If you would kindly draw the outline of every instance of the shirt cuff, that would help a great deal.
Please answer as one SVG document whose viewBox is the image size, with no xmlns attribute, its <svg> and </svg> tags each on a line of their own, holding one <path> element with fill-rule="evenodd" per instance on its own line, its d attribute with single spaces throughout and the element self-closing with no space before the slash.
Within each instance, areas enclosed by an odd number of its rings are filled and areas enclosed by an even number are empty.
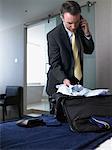
<svg viewBox="0 0 112 150">
<path fill-rule="evenodd" d="M 84 35 L 89 41 L 91 37 L 91 34 L 87 35 Z"/>
</svg>

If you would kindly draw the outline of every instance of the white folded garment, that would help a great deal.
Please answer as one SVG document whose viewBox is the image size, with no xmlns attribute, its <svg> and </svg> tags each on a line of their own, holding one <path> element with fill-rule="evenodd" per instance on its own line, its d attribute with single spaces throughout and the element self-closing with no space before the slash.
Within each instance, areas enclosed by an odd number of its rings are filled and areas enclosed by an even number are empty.
<svg viewBox="0 0 112 150">
<path fill-rule="evenodd" d="M 70 87 L 63 85 L 65 84 L 61 84 L 56 86 L 58 88 L 57 93 L 61 93 L 66 95 L 77 96 L 83 96 L 87 97 L 101 95 L 107 95 L 109 91 L 109 89 L 99 89 L 91 90 L 83 87 L 83 86 L 79 84 L 73 85 L 68 86 Z"/>
<path fill-rule="evenodd" d="M 95 90 L 91 90 L 87 93 L 84 95 L 87 97 L 101 95 L 107 95 L 109 91 L 108 89 L 97 89 Z"/>
</svg>

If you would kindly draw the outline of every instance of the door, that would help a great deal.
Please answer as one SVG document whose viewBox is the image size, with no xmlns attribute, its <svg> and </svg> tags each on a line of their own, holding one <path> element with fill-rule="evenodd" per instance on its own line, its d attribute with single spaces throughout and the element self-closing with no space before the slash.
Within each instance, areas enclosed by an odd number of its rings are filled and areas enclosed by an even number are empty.
<svg viewBox="0 0 112 150">
<path fill-rule="evenodd" d="M 48 62 L 47 45 L 47 41 L 46 36 L 49 31 L 53 29 L 56 25 L 56 19 L 55 17 L 51 19 L 49 20 L 51 21 L 45 20 L 40 22 L 33 25 L 27 27 L 27 75 L 26 73 L 27 79 L 27 101 L 27 109 L 35 109 L 49 111 L 49 106 L 46 106 L 46 100 L 48 103 L 48 98 L 46 92 L 46 87 L 47 73 L 49 66 Z M 45 103 L 45 107 L 44 105 Z"/>
</svg>

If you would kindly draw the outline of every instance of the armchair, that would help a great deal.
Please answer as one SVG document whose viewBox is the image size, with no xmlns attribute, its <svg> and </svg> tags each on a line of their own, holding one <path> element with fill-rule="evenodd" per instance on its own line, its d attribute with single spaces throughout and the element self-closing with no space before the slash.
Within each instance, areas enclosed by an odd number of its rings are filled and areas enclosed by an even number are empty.
<svg viewBox="0 0 112 150">
<path fill-rule="evenodd" d="M 23 88 L 19 86 L 8 86 L 7 85 L 5 94 L 1 94 L 0 97 L 0 106 L 2 106 L 2 114 L 3 114 L 2 118 L 3 116 L 2 120 L 5 121 L 5 117 L 7 114 L 7 106 L 12 105 L 16 105 L 18 108 L 18 113 L 20 118 L 21 116 L 21 106 L 23 98 Z"/>
</svg>

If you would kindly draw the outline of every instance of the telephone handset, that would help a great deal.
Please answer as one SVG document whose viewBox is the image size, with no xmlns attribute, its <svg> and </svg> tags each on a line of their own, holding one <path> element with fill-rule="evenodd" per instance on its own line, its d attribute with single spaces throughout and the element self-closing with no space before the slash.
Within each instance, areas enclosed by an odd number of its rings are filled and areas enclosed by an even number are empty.
<svg viewBox="0 0 112 150">
<path fill-rule="evenodd" d="M 91 35 L 89 31 L 88 29 L 88 34 L 85 34 L 84 31 L 85 26 L 81 24 L 83 23 L 82 22 L 84 18 L 80 15 L 80 23 L 79 27 L 80 29 L 86 37 L 90 37 Z"/>
<path fill-rule="evenodd" d="M 83 19 L 82 15 L 80 15 L 80 20 Z"/>
<path fill-rule="evenodd" d="M 80 22 L 79 27 L 81 31 L 82 32 L 83 32 L 82 28 L 84 27 L 81 25 L 81 21 L 83 18 L 81 14 L 80 16 Z"/>
<path fill-rule="evenodd" d="M 81 21 L 83 18 L 81 14 L 80 17 L 80 28 L 82 28 L 81 25 Z"/>
</svg>

